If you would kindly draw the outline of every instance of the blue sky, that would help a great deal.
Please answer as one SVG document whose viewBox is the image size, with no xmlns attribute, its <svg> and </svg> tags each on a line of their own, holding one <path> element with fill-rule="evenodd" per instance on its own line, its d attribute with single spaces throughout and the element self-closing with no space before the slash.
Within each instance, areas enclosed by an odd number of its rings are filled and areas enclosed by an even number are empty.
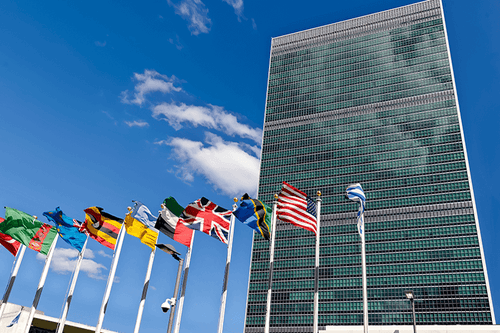
<svg viewBox="0 0 500 333">
<path fill-rule="evenodd" d="M 233 196 L 256 192 L 271 37 L 298 31 L 412 3 L 406 0 L 309 1 L 305 3 L 285 1 L 203 0 L 89 1 L 84 2 L 3 0 L 0 12 L 0 149 L 0 203 L 42 217 L 42 213 L 60 206 L 67 215 L 80 220 L 84 219 L 83 209 L 97 204 L 113 215 L 124 216 L 132 200 L 140 200 L 156 213 L 164 198 L 173 195 L 182 206 L 203 196 L 226 208 L 231 208 Z M 496 249 L 500 182 L 497 171 L 500 164 L 498 129 L 500 122 L 499 104 L 500 2 L 493 0 L 477 1 L 443 0 L 461 112 L 492 294 L 496 310 L 500 312 L 500 260 Z M 195 242 L 181 329 L 183 333 L 216 331 L 226 252 L 224 244 L 198 233 Z M 118 283 L 114 284 L 103 328 L 132 333 L 149 256 L 149 248 L 127 234 L 117 270 Z M 90 325 L 96 324 L 113 252 L 90 239 L 88 257 L 76 288 L 68 319 Z M 252 232 L 242 224 L 236 224 L 224 332 L 243 332 Z M 165 332 L 169 315 L 161 313 L 160 304 L 173 293 L 177 262 L 163 252 L 157 252 L 141 329 L 145 332 Z M 75 254 L 64 242 L 60 243 L 38 307 L 49 316 L 60 317 Z M 10 299 L 12 303 L 31 306 L 43 265 L 43 258 L 28 249 Z M 0 248 L 0 284 L 7 283 L 13 259 L 8 250 Z M 176 244 L 176 248 L 184 255 L 186 247 Z M 162 234 L 159 241 L 166 243 L 170 240 Z"/>
</svg>

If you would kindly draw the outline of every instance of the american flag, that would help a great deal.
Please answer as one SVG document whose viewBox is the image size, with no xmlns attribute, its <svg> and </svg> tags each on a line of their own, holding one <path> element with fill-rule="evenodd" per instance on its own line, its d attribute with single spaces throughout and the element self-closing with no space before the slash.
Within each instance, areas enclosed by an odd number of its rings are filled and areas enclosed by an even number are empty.
<svg viewBox="0 0 500 333">
<path fill-rule="evenodd" d="M 223 208 L 215 204 L 206 198 L 202 197 L 189 205 L 185 208 L 179 219 L 183 224 L 192 229 L 201 231 L 217 239 L 226 244 L 228 243 L 228 235 L 230 224 L 230 218 L 232 211 Z"/>
<path fill-rule="evenodd" d="M 312 199 L 308 197 L 305 193 L 284 182 L 283 183 L 282 189 L 278 197 L 277 214 L 278 219 L 284 221 L 313 232 L 316 234 L 317 232 L 316 205 Z"/>
</svg>

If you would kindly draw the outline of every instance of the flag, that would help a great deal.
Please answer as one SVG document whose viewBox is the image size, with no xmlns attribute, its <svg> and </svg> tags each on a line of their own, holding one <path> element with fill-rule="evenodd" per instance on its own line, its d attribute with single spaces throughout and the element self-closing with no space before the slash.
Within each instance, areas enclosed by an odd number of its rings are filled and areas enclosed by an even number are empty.
<svg viewBox="0 0 500 333">
<path fill-rule="evenodd" d="M 22 311 L 19 311 L 19 312 L 16 316 L 11 322 L 10 324 L 6 326 L 8 328 L 13 326 L 19 322 L 20 316 Z"/>
<path fill-rule="evenodd" d="M 31 249 L 41 253 L 47 255 L 49 251 L 53 241 L 57 235 L 57 229 L 48 224 L 42 223 L 32 216 L 23 212 L 12 208 L 6 207 L 5 220 L 0 225 L 0 233 L 8 235 Z"/>
<path fill-rule="evenodd" d="M 15 256 L 16 256 L 20 246 L 21 246 L 21 243 L 15 240 L 11 237 L 8 235 L 1 233 L 0 234 L 0 244 L 1 244 L 10 252 Z M 1 224 L 4 220 L 4 219 L 0 217 L 0 222 Z"/>
<path fill-rule="evenodd" d="M 197 200 L 186 207 L 180 217 L 183 224 L 192 229 L 201 231 L 221 241 L 226 244 L 228 243 L 228 233 L 229 231 L 231 211 L 223 208 L 215 204 L 206 198 L 203 197 Z"/>
<path fill-rule="evenodd" d="M 173 197 L 169 197 L 164 200 L 159 216 L 154 227 L 172 239 L 188 247 L 190 247 L 194 231 L 187 227 L 179 221 L 179 217 L 183 211 L 183 207 L 179 205 Z"/>
<path fill-rule="evenodd" d="M 282 221 L 291 223 L 297 226 L 313 232 L 316 234 L 317 230 L 316 205 L 312 199 L 308 197 L 305 193 L 284 182 L 283 183 L 282 189 L 278 197 L 277 214 L 278 219 Z"/>
<path fill-rule="evenodd" d="M 58 206 L 55 211 L 50 211 L 42 213 L 49 221 L 56 225 L 58 232 L 62 239 L 72 246 L 77 249 L 81 252 L 84 244 L 88 236 L 84 233 L 80 232 L 81 224 L 76 219 L 72 219 L 64 214 Z"/>
<path fill-rule="evenodd" d="M 364 230 L 364 218 L 365 204 L 366 198 L 363 190 L 360 184 L 358 183 L 349 186 L 346 190 L 348 199 L 359 202 L 360 206 L 357 213 L 357 225 L 359 234 L 363 236 Z"/>
<path fill-rule="evenodd" d="M 125 225 L 127 233 L 135 237 L 139 238 L 141 242 L 154 249 L 156 241 L 158 237 L 158 231 L 154 227 L 157 217 L 153 216 L 150 211 L 145 205 L 138 201 L 133 201 L 135 204 L 131 212 L 126 215 L 125 221 Z"/>
<path fill-rule="evenodd" d="M 246 192 L 241 199 L 240 207 L 236 209 L 233 213 L 238 220 L 257 231 L 264 239 L 269 240 L 270 238 L 270 231 L 269 233 L 271 222 L 271 208 L 260 201 L 255 199 L 250 198 Z"/>
<path fill-rule="evenodd" d="M 108 213 L 103 212 L 103 208 L 98 207 L 90 207 L 84 210 L 86 217 L 83 227 L 88 232 L 90 237 L 107 247 L 114 250 L 119 232 L 123 223 L 123 219 L 114 216 Z"/>
</svg>

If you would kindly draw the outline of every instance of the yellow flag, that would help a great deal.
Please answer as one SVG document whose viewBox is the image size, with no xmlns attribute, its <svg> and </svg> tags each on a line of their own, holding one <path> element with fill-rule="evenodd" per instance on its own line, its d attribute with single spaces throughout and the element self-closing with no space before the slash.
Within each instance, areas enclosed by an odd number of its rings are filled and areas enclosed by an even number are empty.
<svg viewBox="0 0 500 333">
<path fill-rule="evenodd" d="M 151 229 L 147 226 L 134 218 L 129 214 L 127 214 L 125 220 L 125 225 L 127 233 L 131 235 L 140 239 L 142 243 L 143 243 L 154 249 L 158 236 L 158 232 Z"/>
</svg>

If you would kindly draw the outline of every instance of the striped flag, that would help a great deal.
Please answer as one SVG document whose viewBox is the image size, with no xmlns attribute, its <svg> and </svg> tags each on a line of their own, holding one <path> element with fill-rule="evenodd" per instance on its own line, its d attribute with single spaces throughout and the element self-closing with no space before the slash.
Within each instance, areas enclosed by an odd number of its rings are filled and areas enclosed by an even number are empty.
<svg viewBox="0 0 500 333">
<path fill-rule="evenodd" d="M 0 244 L 1 244 L 10 252 L 15 256 L 16 256 L 19 249 L 21 245 L 21 243 L 15 240 L 11 237 L 2 233 L 0 233 Z M 0 217 L 0 223 L 4 221 L 4 219 Z"/>
<path fill-rule="evenodd" d="M 364 230 L 364 218 L 365 204 L 366 198 L 363 190 L 360 184 L 358 183 L 349 186 L 346 190 L 348 199 L 359 202 L 360 206 L 357 215 L 357 220 L 358 232 L 363 236 Z"/>
<path fill-rule="evenodd" d="M 313 232 L 316 234 L 317 232 L 316 205 L 312 199 L 308 197 L 305 193 L 284 182 L 283 183 L 282 189 L 278 197 L 277 212 L 277 217 L 282 221 L 284 221 Z"/>
<path fill-rule="evenodd" d="M 114 250 L 120 230 L 124 221 L 121 219 L 103 211 L 103 208 L 98 207 L 90 207 L 84 210 L 86 217 L 82 227 L 89 236 L 103 245 L 113 250 Z"/>
</svg>

